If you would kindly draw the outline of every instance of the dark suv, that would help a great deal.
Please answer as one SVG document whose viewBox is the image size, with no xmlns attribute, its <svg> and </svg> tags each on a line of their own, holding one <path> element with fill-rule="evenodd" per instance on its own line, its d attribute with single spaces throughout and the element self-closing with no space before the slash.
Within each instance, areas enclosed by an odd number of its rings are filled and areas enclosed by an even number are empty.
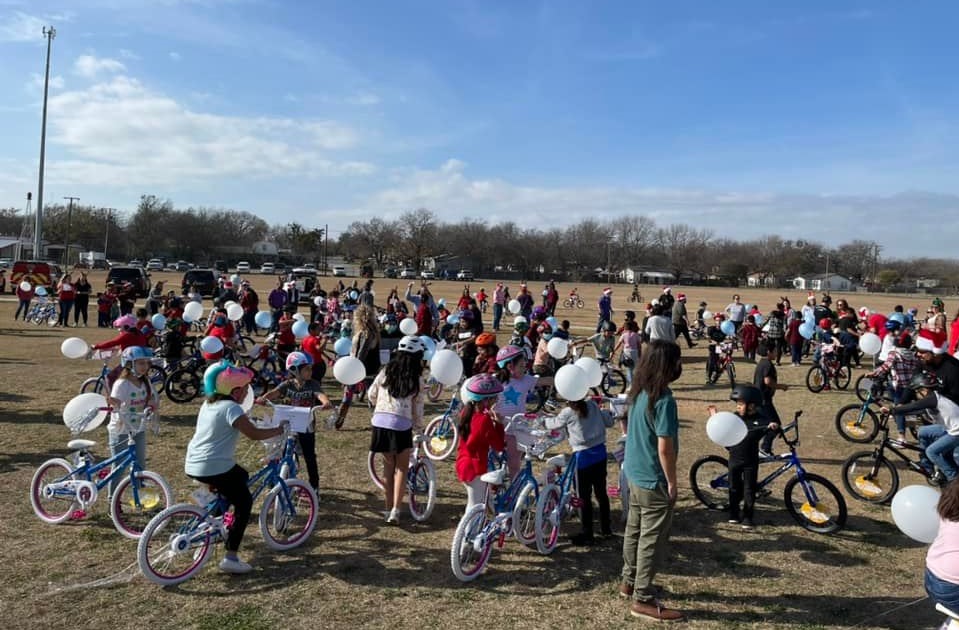
<svg viewBox="0 0 959 630">
<path fill-rule="evenodd" d="M 142 267 L 136 266 L 114 266 L 108 271 L 107 278 L 107 282 L 113 282 L 119 285 L 129 281 L 134 286 L 137 296 L 142 297 L 148 297 L 150 289 L 150 283 L 149 274 Z"/>
<path fill-rule="evenodd" d="M 188 271 L 184 274 L 181 286 L 185 294 L 191 285 L 194 285 L 201 295 L 212 295 L 217 285 L 217 277 L 215 272 L 210 269 L 193 269 Z"/>
</svg>

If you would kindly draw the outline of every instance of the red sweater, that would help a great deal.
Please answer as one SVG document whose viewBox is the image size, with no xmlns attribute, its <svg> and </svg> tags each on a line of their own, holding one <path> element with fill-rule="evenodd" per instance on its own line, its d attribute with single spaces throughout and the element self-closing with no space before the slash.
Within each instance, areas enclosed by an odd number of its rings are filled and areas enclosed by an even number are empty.
<svg viewBox="0 0 959 630">
<path fill-rule="evenodd" d="M 115 347 L 119 347 L 121 351 L 129 347 L 142 347 L 147 345 L 147 341 L 140 331 L 123 331 L 116 338 L 94 345 L 93 348 L 99 350 Z"/>
<path fill-rule="evenodd" d="M 951 355 L 956 352 L 957 345 L 959 345 L 959 318 L 952 320 L 950 327 L 950 331 L 949 354 Z"/>
<path fill-rule="evenodd" d="M 493 422 L 487 411 L 478 411 L 470 418 L 470 430 L 468 438 L 460 441 L 456 462 L 456 470 L 458 478 L 464 483 L 468 483 L 478 476 L 487 472 L 489 450 L 502 451 L 505 447 L 505 437 L 503 425 Z"/>
</svg>

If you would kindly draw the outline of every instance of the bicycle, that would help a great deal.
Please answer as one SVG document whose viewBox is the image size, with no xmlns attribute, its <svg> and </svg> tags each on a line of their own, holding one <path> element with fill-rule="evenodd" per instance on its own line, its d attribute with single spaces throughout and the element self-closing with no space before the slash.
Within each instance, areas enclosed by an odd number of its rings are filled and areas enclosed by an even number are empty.
<svg viewBox="0 0 959 630">
<path fill-rule="evenodd" d="M 168 374 L 164 386 L 164 390 L 168 398 L 175 403 L 187 403 L 199 396 L 202 389 L 202 378 L 206 365 L 206 361 L 197 347 L 190 356 L 178 363 L 176 368 Z"/>
<path fill-rule="evenodd" d="M 574 511 L 582 508 L 582 501 L 579 497 L 576 470 L 578 459 L 578 453 L 573 451 L 568 462 L 565 455 L 561 454 L 551 457 L 547 462 L 547 482 L 540 494 L 535 516 L 536 545 L 539 552 L 544 555 L 552 552 L 557 544 L 563 519 Z"/>
<path fill-rule="evenodd" d="M 939 603 L 936 603 L 936 610 L 946 615 L 946 620 L 940 628 L 940 630 L 959 630 L 959 612 L 954 611 Z"/>
<path fill-rule="evenodd" d="M 626 392 L 627 382 L 625 373 L 620 369 L 612 365 L 611 359 L 607 358 L 597 357 L 596 360 L 598 361 L 603 372 L 603 378 L 598 388 L 606 398 L 615 398 L 618 394 L 622 394 Z M 592 388 L 595 393 L 597 388 Z"/>
<path fill-rule="evenodd" d="M 870 406 L 874 403 L 880 404 L 889 399 L 885 395 L 885 382 L 881 380 L 870 381 L 871 387 L 866 399 L 860 404 L 850 404 L 843 407 L 837 412 L 835 420 L 836 428 L 839 433 L 845 440 L 856 443 L 868 443 L 874 440 L 880 429 L 880 422 L 875 410 Z M 917 435 L 913 422 L 906 425 L 915 439 Z"/>
<path fill-rule="evenodd" d="M 437 478 L 434 464 L 428 457 L 424 457 L 419 450 L 426 440 L 423 434 L 414 435 L 413 448 L 410 456 L 406 478 L 408 494 L 408 505 L 411 516 L 418 522 L 426 521 L 430 516 L 435 506 L 437 490 Z M 374 484 L 382 491 L 385 487 L 383 471 L 384 464 L 382 454 L 369 451 L 367 464 L 369 475 Z"/>
<path fill-rule="evenodd" d="M 633 303 L 642 303 L 643 299 L 641 295 L 638 290 L 633 290 L 631 294 L 628 298 L 628 302 Z"/>
<path fill-rule="evenodd" d="M 160 474 L 142 468 L 137 461 L 134 436 L 155 420 L 151 411 L 131 415 L 141 421 L 135 428 L 126 417 L 122 420 L 128 437 L 126 449 L 107 459 L 98 462 L 90 450 L 97 444 L 92 440 L 73 438 L 66 446 L 73 451 L 72 463 L 62 458 L 52 458 L 39 466 L 32 477 L 30 489 L 31 504 L 36 515 L 45 523 L 56 524 L 84 518 L 88 509 L 95 503 L 104 487 L 116 484 L 109 498 L 109 513 L 114 526 L 121 535 L 135 540 L 140 537 L 148 521 L 171 503 L 173 495 L 168 484 Z M 99 405 L 90 409 L 71 429 L 73 435 L 92 430 L 101 424 L 112 408 Z"/>
<path fill-rule="evenodd" d="M 56 304 L 50 300 L 38 301 L 31 306 L 30 310 L 27 314 L 25 320 L 33 323 L 38 326 L 46 323 L 50 326 L 55 326 L 59 320 L 59 315 Z"/>
<path fill-rule="evenodd" d="M 105 396 L 109 395 L 113 379 L 109 378 L 114 369 L 109 367 L 108 363 L 115 353 L 110 349 L 91 352 L 90 358 L 104 361 L 99 376 L 87 378 L 81 385 L 78 393 L 97 393 Z M 162 365 L 163 358 L 152 358 L 147 374 L 153 390 L 158 393 L 163 392 L 167 375 Z"/>
<path fill-rule="evenodd" d="M 564 300 L 563 304 L 564 308 L 577 308 L 582 309 L 585 305 L 584 301 L 580 298 L 578 294 L 570 294 L 570 296 Z"/>
<path fill-rule="evenodd" d="M 803 412 L 797 411 L 792 423 L 779 429 L 778 433 L 789 448 L 788 453 L 759 459 L 759 464 L 780 463 L 778 468 L 757 482 L 757 499 L 772 494 L 768 488 L 775 480 L 792 469 L 795 475 L 785 483 L 784 500 L 788 512 L 798 524 L 808 531 L 823 534 L 836 533 L 844 527 L 847 517 L 847 506 L 841 493 L 830 481 L 819 475 L 805 471 L 795 448 L 799 445 L 799 419 Z M 728 459 L 717 455 L 710 455 L 699 459 L 691 466 L 689 480 L 696 498 L 710 510 L 729 510 L 728 498 L 729 486 Z M 789 439 L 787 435 L 791 430 L 796 437 Z"/>
<path fill-rule="evenodd" d="M 457 411 L 462 404 L 455 392 L 447 408 L 443 414 L 435 417 L 427 424 L 424 433 L 424 450 L 428 458 L 435 461 L 443 461 L 454 452 L 458 444 L 459 435 L 456 418 Z"/>
<path fill-rule="evenodd" d="M 933 480 L 936 474 L 936 468 L 924 458 L 925 451 L 923 447 L 889 437 L 889 422 L 890 414 L 880 413 L 878 431 L 883 435 L 878 447 L 872 451 L 860 451 L 852 454 L 844 462 L 842 468 L 842 481 L 848 492 L 857 499 L 872 503 L 884 503 L 892 499 L 898 489 L 900 481 L 898 469 L 886 456 L 887 450 L 905 463 L 906 468 L 920 474 L 932 485 L 937 485 Z M 911 458 L 907 453 L 916 453 L 916 459 Z"/>
<path fill-rule="evenodd" d="M 873 402 L 879 399 L 873 392 L 874 385 L 880 385 L 878 391 L 882 393 L 883 398 L 887 398 L 886 389 L 888 375 L 873 377 L 868 373 L 864 373 L 857 378 L 854 385 L 855 394 L 859 400 L 865 402 L 872 393 Z"/>
<path fill-rule="evenodd" d="M 186 503 L 171 506 L 154 517 L 146 527 L 138 543 L 137 560 L 140 570 L 148 580 L 162 586 L 179 584 L 189 579 L 201 570 L 210 557 L 213 546 L 226 540 L 233 516 L 226 499 L 211 487 L 212 497 L 205 497 L 206 492 L 197 491 L 199 506 Z M 258 518 L 259 529 L 268 547 L 280 551 L 292 549 L 303 544 L 316 528 L 318 514 L 318 498 L 307 482 L 284 475 L 296 474 L 295 451 L 296 435 L 289 425 L 280 443 L 274 440 L 266 440 L 267 460 L 264 467 L 251 476 L 248 482 L 254 501 L 266 490 Z"/>
<path fill-rule="evenodd" d="M 731 388 L 735 388 L 736 384 L 736 371 L 733 356 L 733 352 L 738 346 L 735 339 L 723 341 L 716 345 L 716 357 L 713 358 L 712 364 L 707 371 L 707 384 L 715 384 L 723 373 L 727 374 L 729 379 Z"/>
<path fill-rule="evenodd" d="M 851 380 L 851 371 L 849 367 L 843 365 L 836 353 L 830 350 L 831 346 L 824 346 L 819 360 L 808 370 L 805 381 L 807 387 L 811 393 L 819 393 L 828 388 L 831 380 L 837 389 L 843 390 L 847 389 Z"/>
</svg>

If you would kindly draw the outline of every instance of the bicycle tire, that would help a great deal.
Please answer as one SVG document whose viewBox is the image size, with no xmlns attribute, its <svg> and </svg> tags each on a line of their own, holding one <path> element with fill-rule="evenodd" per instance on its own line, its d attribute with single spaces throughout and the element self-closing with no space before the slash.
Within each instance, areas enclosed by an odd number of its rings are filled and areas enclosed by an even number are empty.
<svg viewBox="0 0 959 630">
<path fill-rule="evenodd" d="M 431 402 L 435 402 L 439 401 L 445 388 L 443 384 L 434 379 L 430 379 L 427 389 L 427 397 Z"/>
<path fill-rule="evenodd" d="M 836 429 L 842 438 L 852 443 L 868 443 L 873 441 L 879 432 L 879 420 L 877 414 L 870 408 L 866 407 L 862 404 L 852 404 L 842 407 L 837 413 L 835 419 Z"/>
<path fill-rule="evenodd" d="M 437 485 L 435 468 L 431 460 L 424 458 L 414 462 L 409 470 L 407 479 L 409 511 L 413 519 L 418 522 L 422 522 L 428 520 L 434 510 L 436 499 Z"/>
<path fill-rule="evenodd" d="M 272 549 L 282 551 L 300 546 L 310 537 L 318 521 L 318 498 L 308 483 L 298 479 L 290 479 L 276 484 L 265 497 L 258 517 L 259 527 L 266 545 Z"/>
<path fill-rule="evenodd" d="M 581 309 L 585 307 L 585 302 L 581 299 L 577 299 L 575 302 L 577 308 Z"/>
<path fill-rule="evenodd" d="M 152 387 L 157 394 L 162 393 L 165 386 L 165 382 L 168 375 L 163 367 L 158 365 L 151 365 L 147 374 Z"/>
<path fill-rule="evenodd" d="M 428 458 L 435 461 L 442 461 L 446 459 L 455 451 L 458 444 L 458 428 L 453 417 L 444 414 L 436 417 L 428 423 L 425 429 L 423 447 Z"/>
<path fill-rule="evenodd" d="M 730 388 L 733 389 L 736 387 L 736 377 L 735 364 L 731 362 L 726 366 L 726 372 L 730 382 Z"/>
<path fill-rule="evenodd" d="M 39 519 L 47 524 L 59 524 L 69 519 L 79 506 L 74 493 L 69 494 L 44 496 L 44 487 L 58 479 L 73 477 L 73 467 L 67 460 L 60 458 L 52 458 L 40 465 L 34 473 L 31 480 L 30 491 L 31 506 Z M 48 479 L 46 475 L 53 473 Z"/>
<path fill-rule="evenodd" d="M 823 370 L 817 365 L 813 365 L 807 373 L 805 381 L 807 388 L 811 393 L 818 393 L 822 392 L 827 382 L 823 377 Z"/>
<path fill-rule="evenodd" d="M 697 499 L 706 507 L 713 510 L 724 511 L 729 509 L 729 492 L 728 459 L 717 455 L 708 455 L 695 461 L 690 470 L 689 479 L 692 490 Z"/>
<path fill-rule="evenodd" d="M 175 403 L 187 403 L 193 400 L 199 395 L 201 388 L 200 377 L 191 369 L 180 368 L 170 373 L 164 386 L 164 390 L 168 398 Z"/>
<path fill-rule="evenodd" d="M 878 457 L 876 451 L 859 451 L 848 457 L 842 465 L 842 481 L 847 491 L 856 499 L 871 503 L 881 504 L 890 501 L 897 491 L 900 483 L 899 474 L 894 464 L 884 457 Z"/>
<path fill-rule="evenodd" d="M 819 475 L 806 472 L 804 481 L 816 494 L 817 502 L 815 506 L 810 505 L 806 496 L 806 492 L 798 476 L 793 477 L 785 484 L 784 497 L 787 509 L 796 521 L 805 529 L 814 533 L 825 534 L 831 534 L 839 531 L 844 527 L 847 517 L 847 506 L 842 495 L 832 482 Z M 804 501 L 797 506 L 794 495 L 797 486 L 801 489 L 800 498 Z"/>
<path fill-rule="evenodd" d="M 131 475 L 124 475 L 115 487 L 109 505 L 110 516 L 116 530 L 123 536 L 134 540 L 138 540 L 149 521 L 172 504 L 173 494 L 166 480 L 160 474 L 150 471 L 143 470 L 134 474 L 141 486 L 136 489 Z"/>
<path fill-rule="evenodd" d="M 569 299 L 565 299 L 563 303 L 563 307 L 566 308 L 573 308 L 573 300 Z"/>
<path fill-rule="evenodd" d="M 621 369 L 609 367 L 604 374 L 600 386 L 605 396 L 610 397 L 615 397 L 619 394 L 626 392 L 626 378 Z"/>
<path fill-rule="evenodd" d="M 539 552 L 544 555 L 551 554 L 557 544 L 561 527 L 561 514 L 555 513 L 561 498 L 561 492 L 555 484 L 548 484 L 541 493 L 537 505 L 535 521 L 536 545 Z"/>
<path fill-rule="evenodd" d="M 370 479 L 377 488 L 382 491 L 385 487 L 382 471 L 384 464 L 384 460 L 381 453 L 377 453 L 373 451 L 368 451 L 367 468 Z"/>
<path fill-rule="evenodd" d="M 137 562 L 140 570 L 148 580 L 161 586 L 168 586 L 178 584 L 190 579 L 199 572 L 210 557 L 212 544 L 218 538 L 205 521 L 206 513 L 202 508 L 188 504 L 176 504 L 157 514 L 145 527 L 137 546 Z M 178 550 L 171 549 L 171 544 L 175 540 L 184 547 Z"/>
<path fill-rule="evenodd" d="M 876 381 L 867 373 L 861 375 L 856 379 L 854 387 L 857 398 L 863 402 L 877 402 L 876 398 L 872 397 L 872 389 Z"/>
<path fill-rule="evenodd" d="M 519 492 L 512 513 L 512 521 L 513 535 L 518 541 L 527 546 L 535 546 L 537 537 L 535 523 L 537 506 L 539 499 L 538 485 L 529 481 Z"/>
<path fill-rule="evenodd" d="M 526 398 L 526 413 L 537 413 L 542 409 L 549 397 L 552 391 L 552 387 L 540 386 L 542 387 L 535 387 L 528 392 Z"/>
<path fill-rule="evenodd" d="M 482 549 L 478 552 L 474 544 L 475 537 L 481 534 L 487 523 L 486 504 L 478 504 L 471 507 L 461 519 L 456 529 L 452 540 L 450 554 L 451 568 L 455 577 L 461 581 L 468 582 L 477 578 L 482 572 L 488 562 L 492 549 L 492 544 L 483 544 Z"/>
<path fill-rule="evenodd" d="M 841 390 L 847 390 L 851 382 L 851 370 L 845 366 L 839 366 L 836 371 L 833 377 L 833 381 L 836 387 Z"/>
<path fill-rule="evenodd" d="M 105 379 L 98 377 L 92 377 L 85 380 L 80 386 L 79 393 L 103 393 L 104 386 L 103 382 Z"/>
</svg>

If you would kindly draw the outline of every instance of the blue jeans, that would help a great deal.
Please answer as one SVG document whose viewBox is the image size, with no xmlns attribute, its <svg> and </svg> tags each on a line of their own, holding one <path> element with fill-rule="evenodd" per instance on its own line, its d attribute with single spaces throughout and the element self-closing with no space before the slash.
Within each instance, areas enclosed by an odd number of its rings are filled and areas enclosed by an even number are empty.
<svg viewBox="0 0 959 630">
<path fill-rule="evenodd" d="M 498 331 L 500 327 L 500 323 L 504 309 L 503 305 L 498 303 L 493 303 L 493 321 L 492 326 L 494 331 Z"/>
<path fill-rule="evenodd" d="M 949 435 L 943 425 L 929 425 L 919 428 L 918 435 L 920 444 L 925 450 L 926 455 L 943 473 L 948 481 L 954 480 L 959 474 L 957 467 L 956 452 L 959 447 L 959 436 Z"/>
<path fill-rule="evenodd" d="M 127 446 L 128 434 L 126 433 L 117 434 L 108 432 L 111 457 L 126 450 Z M 135 455 L 137 463 L 141 469 L 145 467 L 146 447 L 146 432 L 141 432 L 134 435 L 134 440 L 136 452 Z M 109 491 L 111 496 L 120 478 L 119 475 L 110 485 Z"/>
<path fill-rule="evenodd" d="M 959 585 L 939 578 L 926 568 L 925 573 L 924 583 L 927 594 L 936 602 L 948 608 L 953 612 L 959 612 Z"/>
<path fill-rule="evenodd" d="M 890 396 L 895 406 L 905 402 L 905 388 L 901 386 L 894 386 L 890 383 L 887 388 L 888 393 Z M 899 433 L 905 433 L 906 426 L 905 421 L 905 415 L 896 413 L 895 418 L 896 425 Z"/>
</svg>

